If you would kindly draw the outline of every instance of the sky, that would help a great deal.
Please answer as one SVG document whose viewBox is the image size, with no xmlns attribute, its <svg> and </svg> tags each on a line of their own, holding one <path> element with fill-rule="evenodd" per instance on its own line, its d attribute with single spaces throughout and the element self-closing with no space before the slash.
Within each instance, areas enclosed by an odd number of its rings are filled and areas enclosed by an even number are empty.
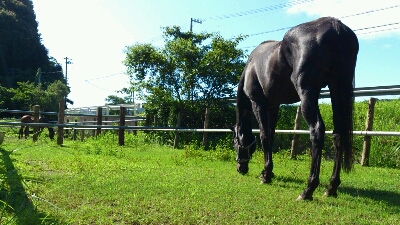
<svg viewBox="0 0 400 225">
<path fill-rule="evenodd" d="M 358 37 L 360 46 L 357 63 L 355 83 L 357 87 L 366 87 L 396 85 L 400 85 L 400 2 L 396 0 L 365 1 L 359 0 L 233 0 L 122 0 L 32 0 L 43 44 L 49 50 L 49 56 L 53 57 L 63 66 L 63 70 L 67 77 L 71 92 L 68 97 L 75 103 L 68 108 L 99 106 L 105 105 L 107 96 L 112 95 L 122 96 L 115 92 L 129 86 L 129 78 L 123 63 L 126 47 L 139 43 L 149 43 L 159 47 L 164 45 L 162 35 L 163 27 L 172 26 L 179 26 L 185 31 L 190 31 L 191 17 L 202 23 L 193 22 L 193 32 L 218 33 L 227 40 L 242 35 L 249 35 L 239 46 L 249 52 L 264 40 L 281 40 L 287 30 L 296 25 L 316 19 L 323 16 L 335 16 L 355 31 Z M 71 64 L 67 64 L 67 75 L 66 72 L 66 56 Z"/>
</svg>

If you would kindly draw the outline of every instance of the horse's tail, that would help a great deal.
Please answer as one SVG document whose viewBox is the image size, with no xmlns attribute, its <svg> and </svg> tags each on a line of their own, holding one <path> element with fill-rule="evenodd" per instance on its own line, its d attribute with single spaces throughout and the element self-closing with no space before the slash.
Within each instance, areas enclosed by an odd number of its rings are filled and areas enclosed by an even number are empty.
<svg viewBox="0 0 400 225">
<path fill-rule="evenodd" d="M 340 63 L 340 67 L 337 68 L 336 79 L 331 80 L 329 87 L 331 91 L 331 98 L 333 111 L 334 135 L 339 135 L 339 141 L 334 137 L 335 146 L 338 148 L 336 154 L 339 154 L 340 158 L 336 160 L 342 160 L 341 165 L 345 172 L 351 171 L 354 161 L 354 150 L 352 146 L 353 140 L 353 121 L 354 99 L 354 83 L 355 71 L 358 49 L 358 41 L 356 36 L 350 35 L 350 38 L 346 40 L 346 46 L 343 46 L 344 52 L 347 60 Z"/>
<path fill-rule="evenodd" d="M 342 108 L 341 112 L 343 117 L 342 119 L 343 129 L 340 135 L 340 144 L 344 152 L 343 162 L 342 167 L 344 171 L 348 172 L 352 169 L 354 161 L 354 153 L 352 143 L 353 145 L 353 123 L 354 101 L 354 95 L 353 88 L 354 90 L 353 82 L 351 82 L 351 85 L 345 85 L 341 88 L 340 92 L 342 93 Z"/>
</svg>

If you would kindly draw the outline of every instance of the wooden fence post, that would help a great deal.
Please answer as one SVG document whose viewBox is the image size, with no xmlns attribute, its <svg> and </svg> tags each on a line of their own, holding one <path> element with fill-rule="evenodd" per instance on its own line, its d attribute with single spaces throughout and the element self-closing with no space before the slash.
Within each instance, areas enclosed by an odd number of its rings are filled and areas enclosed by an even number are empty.
<svg viewBox="0 0 400 225">
<path fill-rule="evenodd" d="M 97 131 L 93 129 L 91 130 L 92 136 L 93 137 L 94 137 L 96 132 Z M 92 125 L 96 125 L 97 123 L 96 119 L 97 121 L 97 117 L 96 117 L 92 119 L 94 120 L 92 121 L 96 121 L 92 123 L 94 124 Z"/>
<path fill-rule="evenodd" d="M 156 113 L 153 117 L 153 126 L 156 127 L 158 122 L 158 117 Z M 154 134 L 157 132 L 155 131 L 151 132 Z"/>
<path fill-rule="evenodd" d="M 120 109 L 119 126 L 125 126 L 125 117 L 126 111 L 125 107 L 121 106 L 120 105 Z M 124 145 L 124 137 L 125 129 L 121 128 L 119 130 L 119 145 L 122 146 Z"/>
<path fill-rule="evenodd" d="M 204 129 L 208 129 L 209 125 L 209 113 L 210 113 L 208 108 L 206 108 L 205 113 L 204 128 Z M 202 143 L 204 147 L 207 147 L 208 142 L 207 137 L 208 139 L 208 134 L 209 133 L 205 132 L 203 134 L 203 141 Z"/>
<path fill-rule="evenodd" d="M 296 159 L 296 157 L 298 146 L 299 138 L 299 134 L 294 134 L 291 146 L 291 150 L 290 157 L 292 159 Z M 302 114 L 301 113 L 301 106 L 299 105 L 297 109 L 295 121 L 294 130 L 299 130 L 300 128 Z"/>
<path fill-rule="evenodd" d="M 133 130 L 132 134 L 133 132 L 133 135 L 137 135 L 137 130 Z M 133 126 L 137 126 L 138 122 L 137 124 L 137 121 L 134 121 L 133 124 Z"/>
<path fill-rule="evenodd" d="M 64 98 L 60 98 L 59 103 L 58 121 L 58 124 L 61 125 L 64 124 L 64 108 L 65 102 Z M 57 143 L 58 145 L 62 145 L 63 143 L 63 127 L 58 126 L 57 133 Z"/>
<path fill-rule="evenodd" d="M 102 125 L 102 107 L 98 107 L 97 110 L 97 124 L 98 126 Z M 101 133 L 101 129 L 99 126 L 96 130 L 96 136 L 100 135 Z"/>
<path fill-rule="evenodd" d="M 75 142 L 77 135 L 77 130 L 75 129 L 73 129 L 73 136 L 72 138 Z M 75 125 L 77 124 L 77 119 L 74 119 Z"/>
<path fill-rule="evenodd" d="M 40 106 L 38 105 L 34 105 L 33 110 L 34 123 L 38 123 L 39 121 L 39 110 Z M 38 139 L 38 135 L 39 127 L 35 126 L 33 128 L 33 140 L 35 143 Z"/>
<path fill-rule="evenodd" d="M 83 128 L 81 131 L 81 141 L 83 141 L 85 136 L 85 131 Z M 82 120 L 84 121 L 83 124 L 84 126 L 85 124 L 86 119 Z"/>
<path fill-rule="evenodd" d="M 150 115 L 148 114 L 146 114 L 145 126 L 148 127 L 150 126 Z M 143 131 L 146 133 L 150 132 L 146 130 L 147 131 Z"/>
<path fill-rule="evenodd" d="M 69 137 L 69 129 L 66 129 L 65 134 L 66 132 L 66 137 Z M 69 121 L 70 123 L 68 116 L 67 119 L 66 123 L 69 124 Z"/>
<path fill-rule="evenodd" d="M 157 126 L 158 121 L 158 117 L 159 116 L 155 115 L 153 117 L 153 126 Z"/>
<path fill-rule="evenodd" d="M 364 136 L 363 150 L 362 154 L 361 165 L 364 166 L 368 166 L 369 164 L 369 160 L 371 141 L 372 136 Z M 372 131 L 373 126 L 374 110 L 375 104 L 377 99 L 375 98 L 370 98 L 368 108 L 366 123 L 366 127 L 365 130 L 368 131 Z"/>
<path fill-rule="evenodd" d="M 176 149 L 178 147 L 179 137 L 179 133 L 177 130 L 175 133 L 174 148 Z M 181 112 L 179 112 L 177 118 L 177 128 L 179 128 L 181 124 Z"/>
</svg>

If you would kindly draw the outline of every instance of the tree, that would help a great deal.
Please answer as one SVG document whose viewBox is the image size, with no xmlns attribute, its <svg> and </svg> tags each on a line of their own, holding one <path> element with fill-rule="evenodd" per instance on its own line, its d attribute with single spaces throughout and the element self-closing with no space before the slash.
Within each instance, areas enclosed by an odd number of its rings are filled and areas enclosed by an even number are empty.
<svg viewBox="0 0 400 225">
<path fill-rule="evenodd" d="M 122 98 L 115 95 L 110 95 L 105 99 L 106 103 L 106 104 L 111 105 L 125 104 L 129 103 L 129 99 L 125 98 Z"/>
<path fill-rule="evenodd" d="M 70 90 L 68 86 L 64 83 L 58 80 L 48 85 L 47 89 L 44 88 L 42 84 L 36 84 L 32 82 L 18 82 L 18 87 L 9 89 L 1 88 L 2 92 L 6 93 L 10 99 L 13 104 L 18 105 L 20 109 L 27 110 L 31 110 L 34 105 L 40 105 L 42 111 L 58 111 L 58 103 L 60 98 L 63 98 L 69 94 Z"/>
<path fill-rule="evenodd" d="M 213 107 L 220 108 L 223 104 L 228 105 L 223 100 L 234 96 L 237 84 L 245 63 L 243 59 L 245 55 L 243 50 L 237 48 L 238 44 L 245 38 L 241 36 L 227 40 L 216 34 L 204 33 L 196 34 L 192 32 L 182 32 L 178 26 L 164 28 L 165 47 L 158 48 L 149 44 L 136 44 L 126 49 L 126 57 L 124 62 L 132 83 L 136 84 L 135 89 L 140 99 L 146 101 L 146 113 L 156 114 L 164 121 L 165 125 L 176 125 L 167 118 L 178 113 L 185 113 L 183 119 L 185 126 L 201 126 L 201 116 L 206 107 Z"/>
</svg>

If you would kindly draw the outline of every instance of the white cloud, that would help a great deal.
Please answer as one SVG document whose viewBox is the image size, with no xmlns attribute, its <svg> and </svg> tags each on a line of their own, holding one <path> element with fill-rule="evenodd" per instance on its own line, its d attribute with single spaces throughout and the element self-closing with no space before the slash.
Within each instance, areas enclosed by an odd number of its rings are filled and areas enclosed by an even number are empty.
<svg viewBox="0 0 400 225">
<path fill-rule="evenodd" d="M 395 34 L 400 36 L 400 2 L 397 0 L 383 0 L 375 1 L 353 0 L 315 0 L 307 3 L 294 5 L 286 11 L 290 14 L 299 14 L 304 13 L 308 16 L 313 17 L 331 16 L 339 18 L 347 25 L 353 29 L 357 34 L 363 38 L 373 38 Z"/>
</svg>

